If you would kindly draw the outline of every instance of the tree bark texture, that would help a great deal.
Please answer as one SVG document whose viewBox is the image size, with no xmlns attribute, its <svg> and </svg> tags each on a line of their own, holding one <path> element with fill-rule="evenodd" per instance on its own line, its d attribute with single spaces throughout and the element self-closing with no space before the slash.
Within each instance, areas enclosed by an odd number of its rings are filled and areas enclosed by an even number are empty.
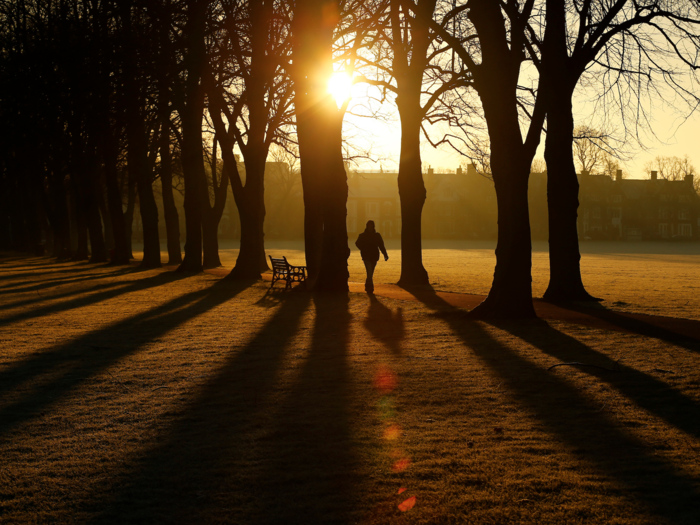
<svg viewBox="0 0 700 525">
<path fill-rule="evenodd" d="M 333 32 L 337 19 L 338 1 L 317 2 L 312 0 L 300 0 L 297 4 L 292 31 L 294 36 L 293 41 L 295 101 L 302 181 L 306 211 L 305 222 L 310 228 L 305 234 L 307 257 L 307 265 L 316 277 L 315 290 L 348 292 L 348 277 L 347 260 L 350 253 L 348 246 L 346 216 L 348 190 L 347 179 L 342 156 L 342 118 L 331 95 L 327 91 L 327 83 L 333 72 L 332 59 Z"/>
<path fill-rule="evenodd" d="M 127 105 L 127 120 L 126 124 L 128 148 L 127 153 L 128 170 L 134 175 L 139 201 L 139 207 L 143 230 L 143 246 L 144 252 L 142 261 L 140 266 L 146 268 L 154 268 L 161 267 L 159 234 L 158 227 L 158 212 L 152 186 L 152 174 L 148 157 L 148 137 L 141 113 L 138 108 L 138 100 L 128 100 Z"/>
<path fill-rule="evenodd" d="M 573 155 L 572 143 L 574 128 L 572 97 L 579 75 L 573 59 L 568 54 L 565 4 L 556 0 L 547 0 L 547 25 L 543 44 L 542 73 L 545 79 L 545 93 L 547 104 L 547 135 L 545 143 L 545 158 L 547 165 L 547 182 L 549 237 L 550 281 L 543 298 L 556 301 L 596 301 L 583 286 L 580 268 L 580 255 L 577 222 L 579 184 L 577 179 Z"/>
<path fill-rule="evenodd" d="M 427 56 L 432 37 L 427 25 L 434 15 L 436 0 L 421 0 L 416 6 L 414 16 L 405 21 L 400 18 L 400 0 L 391 0 L 391 13 L 393 68 L 397 86 L 397 95 L 396 102 L 401 122 L 401 145 L 398 180 L 401 211 L 401 272 L 398 284 L 402 286 L 429 284 L 429 277 L 422 260 L 422 213 L 426 197 L 426 191 L 422 173 L 420 146 L 421 126 L 426 109 L 421 106 L 421 99 L 424 73 L 429 64 Z"/>
<path fill-rule="evenodd" d="M 168 265 L 182 264 L 182 258 L 180 246 L 180 228 L 178 211 L 175 203 L 172 182 L 172 157 L 170 140 L 169 115 L 167 122 L 163 122 L 161 141 L 160 158 L 161 156 L 160 175 L 165 219 L 168 256 Z"/>
<path fill-rule="evenodd" d="M 201 82 L 206 55 L 204 42 L 206 7 L 205 2 L 190 0 L 188 4 L 188 17 L 184 32 L 187 50 L 184 60 L 184 65 L 187 72 L 187 78 L 185 82 L 183 107 L 181 108 L 182 126 L 182 158 L 185 193 L 184 203 L 186 234 L 183 261 L 177 271 L 199 272 L 203 271 L 202 205 L 204 201 L 206 188 L 202 142 L 202 120 L 204 104 L 204 92 Z"/>
<path fill-rule="evenodd" d="M 75 251 L 73 249 L 72 260 L 87 260 L 89 255 L 88 248 L 88 238 L 87 223 L 85 215 L 85 206 L 81 199 L 77 183 L 74 179 L 71 183 L 70 202 L 73 213 L 74 221 L 76 244 Z"/>
<path fill-rule="evenodd" d="M 475 84 L 482 103 L 489 133 L 491 150 L 491 165 L 496 192 L 498 208 L 498 238 L 496 252 L 497 261 L 492 286 L 487 299 L 470 313 L 474 317 L 503 318 L 521 318 L 536 317 L 532 301 L 531 272 L 531 243 L 528 201 L 528 182 L 530 167 L 535 150 L 531 145 L 526 148 L 522 137 L 517 110 L 517 87 L 519 72 L 519 61 L 511 52 L 503 18 L 498 4 L 487 0 L 476 1 L 470 12 L 470 17 L 478 34 L 482 51 L 482 62 L 479 66 Z"/>
<path fill-rule="evenodd" d="M 422 174 L 420 151 L 420 127 L 421 121 L 419 104 L 412 108 L 406 103 L 397 101 L 401 118 L 401 151 L 399 165 L 398 183 L 400 199 L 401 215 L 401 272 L 398 284 L 401 286 L 429 284 L 429 278 L 422 261 L 422 212 L 426 198 L 426 191 Z"/>
<path fill-rule="evenodd" d="M 119 187 L 117 161 L 118 158 L 116 144 L 110 143 L 104 143 L 102 155 L 104 167 L 105 181 L 107 192 L 107 201 L 114 242 L 114 254 L 110 263 L 118 265 L 128 265 L 131 255 L 131 220 L 128 221 L 128 237 L 127 233 L 127 222 L 122 206 L 122 197 Z M 133 200 L 130 195 L 126 198 L 131 201 L 131 216 L 133 219 Z M 127 193 L 131 193 L 130 187 L 127 183 Z M 110 136 L 106 141 L 112 140 Z"/>
</svg>

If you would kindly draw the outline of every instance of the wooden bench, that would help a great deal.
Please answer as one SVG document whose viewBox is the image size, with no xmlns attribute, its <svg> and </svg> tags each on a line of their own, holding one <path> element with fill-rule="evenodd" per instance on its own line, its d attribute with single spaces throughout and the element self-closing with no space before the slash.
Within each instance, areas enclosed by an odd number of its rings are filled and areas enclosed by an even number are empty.
<svg viewBox="0 0 700 525">
<path fill-rule="evenodd" d="M 272 266 L 273 271 L 271 289 L 278 280 L 285 280 L 286 282 L 285 290 L 291 288 L 293 282 L 306 282 L 306 266 L 294 266 L 288 263 L 286 257 L 276 258 L 269 256 Z"/>
</svg>

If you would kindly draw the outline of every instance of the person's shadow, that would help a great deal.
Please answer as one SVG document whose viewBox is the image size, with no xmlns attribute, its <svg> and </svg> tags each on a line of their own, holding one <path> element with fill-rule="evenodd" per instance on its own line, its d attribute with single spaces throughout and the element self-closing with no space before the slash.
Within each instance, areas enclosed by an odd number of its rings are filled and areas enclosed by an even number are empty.
<svg viewBox="0 0 700 525">
<path fill-rule="evenodd" d="M 401 346 L 401 342 L 405 336 L 405 329 L 403 317 L 403 312 L 400 306 L 395 312 L 385 305 L 373 294 L 368 294 L 370 303 L 364 323 L 364 327 L 371 333 L 373 337 L 385 345 L 395 354 L 400 355 L 402 351 Z"/>
</svg>

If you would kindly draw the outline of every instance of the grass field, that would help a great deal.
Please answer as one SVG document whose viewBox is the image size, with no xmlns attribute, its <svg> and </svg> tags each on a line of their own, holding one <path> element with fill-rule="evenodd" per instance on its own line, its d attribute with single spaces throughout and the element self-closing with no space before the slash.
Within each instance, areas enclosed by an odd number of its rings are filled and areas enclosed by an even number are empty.
<svg viewBox="0 0 700 525">
<path fill-rule="evenodd" d="M 700 320 L 700 243 L 588 242 L 581 244 L 582 260 L 581 265 L 584 282 L 590 293 L 605 300 L 604 304 L 620 310 Z M 495 265 L 495 241 L 424 241 L 424 263 L 436 290 L 486 295 L 490 289 Z M 533 295 L 540 298 L 546 289 L 549 276 L 548 246 L 546 242 L 533 242 Z M 375 275 L 375 282 L 397 283 L 400 272 L 400 254 L 398 241 L 390 241 L 387 245 L 390 258 L 388 262 L 380 260 Z M 285 255 L 297 265 L 305 262 L 302 242 L 268 242 L 268 254 L 275 256 Z M 364 282 L 365 271 L 358 251 L 351 241 L 352 249 L 349 267 L 351 281 Z M 233 268 L 238 251 L 232 245 L 226 244 L 221 251 L 222 264 L 228 268 Z"/>
<path fill-rule="evenodd" d="M 664 341 L 634 334 L 598 330 L 552 321 L 486 323 L 466 320 L 453 307 L 350 293 L 348 298 L 269 290 L 267 283 L 232 283 L 208 274 L 186 275 L 160 270 L 104 267 L 7 256 L 0 263 L 0 523 L 339 523 L 383 524 L 388 523 L 696 523 L 700 522 L 700 344 L 695 340 Z M 697 319 L 698 309 L 691 287 L 697 282 L 692 253 L 599 253 L 584 254 L 583 268 L 591 292 L 625 308 Z M 487 292 L 493 252 L 486 246 L 427 249 L 425 259 L 438 288 L 477 293 Z M 392 249 L 390 261 L 378 268 L 378 281 L 391 282 L 397 274 L 398 254 Z M 535 294 L 541 293 L 546 255 L 534 250 Z M 301 263 L 291 245 L 279 245 L 270 250 Z M 595 367 L 548 367 L 573 360 Z M 356 280 L 360 268 L 354 252 L 350 272 Z M 224 249 L 224 265 L 236 254 Z"/>
</svg>

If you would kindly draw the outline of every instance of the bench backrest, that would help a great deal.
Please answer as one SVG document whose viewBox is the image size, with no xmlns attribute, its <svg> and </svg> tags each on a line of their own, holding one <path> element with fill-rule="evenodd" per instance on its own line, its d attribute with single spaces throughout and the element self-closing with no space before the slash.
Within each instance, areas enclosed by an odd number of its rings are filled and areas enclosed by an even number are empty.
<svg viewBox="0 0 700 525">
<path fill-rule="evenodd" d="M 280 271 L 287 271 L 288 269 L 288 264 L 286 260 L 286 258 L 274 258 L 271 256 L 268 257 L 270 258 L 273 268 L 273 270 Z"/>
</svg>

